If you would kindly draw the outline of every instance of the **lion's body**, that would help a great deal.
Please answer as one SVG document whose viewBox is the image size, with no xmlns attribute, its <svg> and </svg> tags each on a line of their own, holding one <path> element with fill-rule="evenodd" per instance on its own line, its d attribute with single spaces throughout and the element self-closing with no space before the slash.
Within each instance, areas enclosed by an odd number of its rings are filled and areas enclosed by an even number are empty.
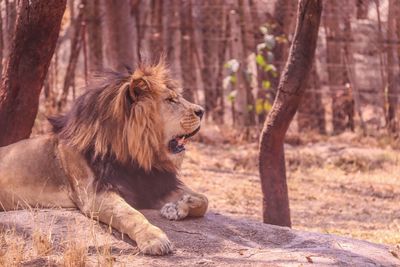
<svg viewBox="0 0 400 267">
<path fill-rule="evenodd" d="M 22 141 L 0 148 L 0 209 L 7 210 L 30 207 L 63 208 L 75 207 L 91 218 L 97 218 L 129 236 L 136 241 L 142 252 L 149 254 L 165 254 L 170 252 L 172 247 L 166 235 L 158 228 L 150 224 L 137 208 L 161 208 L 161 214 L 168 219 L 177 220 L 190 216 L 203 216 L 207 209 L 208 201 L 203 195 L 195 193 L 182 184 L 178 178 L 178 172 L 183 156 L 185 138 L 189 138 L 198 131 L 202 114 L 201 108 L 184 100 L 173 88 L 163 64 L 153 66 L 140 68 L 131 75 L 112 74 L 110 80 L 80 96 L 68 113 L 51 119 L 53 133 L 44 136 Z"/>
<path fill-rule="evenodd" d="M 36 138 L 21 141 L 17 143 L 4 147 L 0 147 L 0 209 L 9 210 L 30 206 L 34 207 L 38 206 L 43 207 L 76 207 L 69 195 L 70 189 L 68 178 L 63 170 L 58 151 L 58 143 L 56 138 L 48 136 L 44 137 Z"/>
<path fill-rule="evenodd" d="M 60 144 L 58 138 L 52 134 L 26 140 L 4 147 L 0 147 L 0 210 L 12 210 L 18 208 L 36 207 L 41 208 L 65 208 L 78 207 L 75 198 L 78 194 L 74 181 L 77 177 L 69 173 L 83 173 L 78 178 L 77 182 L 83 183 L 80 177 L 96 177 L 92 181 L 84 183 L 84 187 L 89 187 L 93 191 L 101 191 L 104 187 L 118 192 L 128 204 L 137 209 L 152 208 L 160 208 L 163 201 L 172 192 L 178 189 L 180 183 L 175 173 L 154 169 L 147 172 L 140 167 L 121 164 L 108 159 L 100 160 L 90 164 L 77 151 Z"/>
</svg>

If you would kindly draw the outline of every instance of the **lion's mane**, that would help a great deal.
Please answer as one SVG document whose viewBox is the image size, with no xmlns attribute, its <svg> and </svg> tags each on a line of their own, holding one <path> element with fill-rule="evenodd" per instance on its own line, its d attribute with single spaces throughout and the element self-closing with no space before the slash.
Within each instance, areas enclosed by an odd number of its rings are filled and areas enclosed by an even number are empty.
<svg viewBox="0 0 400 267">
<path fill-rule="evenodd" d="M 172 171 L 175 167 L 166 157 L 167 152 L 162 140 L 164 140 L 159 111 L 157 109 L 160 93 L 166 89 L 164 85 L 170 82 L 169 74 L 163 62 L 156 65 L 140 66 L 132 73 L 128 72 L 122 73 L 108 71 L 98 76 L 93 84 L 87 88 L 84 94 L 77 98 L 70 110 L 64 115 L 48 118 L 53 127 L 53 131 L 60 139 L 83 153 L 91 152 L 94 159 L 112 157 L 117 161 L 124 164 L 134 162 L 147 171 L 154 168 Z"/>
</svg>

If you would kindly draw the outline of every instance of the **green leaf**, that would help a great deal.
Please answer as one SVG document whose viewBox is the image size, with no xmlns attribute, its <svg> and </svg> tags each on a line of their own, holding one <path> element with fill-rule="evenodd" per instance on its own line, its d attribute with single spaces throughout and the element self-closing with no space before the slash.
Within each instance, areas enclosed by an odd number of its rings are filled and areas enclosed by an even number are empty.
<svg viewBox="0 0 400 267">
<path fill-rule="evenodd" d="M 237 92 L 238 91 L 234 90 L 230 92 L 227 97 L 229 102 L 233 103 L 235 100 Z"/>
<path fill-rule="evenodd" d="M 267 80 L 263 80 L 265 81 L 262 81 L 262 88 L 266 90 L 270 89 L 271 85 L 271 82 Z"/>
<path fill-rule="evenodd" d="M 256 62 L 259 66 L 263 67 L 268 63 L 266 63 L 264 58 L 261 54 L 257 54 L 256 58 Z"/>
<path fill-rule="evenodd" d="M 270 102 L 266 100 L 264 103 L 264 110 L 268 112 L 272 109 L 272 105 L 269 103 Z"/>
<path fill-rule="evenodd" d="M 256 98 L 256 102 L 255 111 L 257 115 L 261 114 L 264 111 L 263 106 L 263 99 L 258 98 L 257 100 Z"/>
<path fill-rule="evenodd" d="M 272 64 L 267 64 L 263 67 L 265 72 L 276 72 L 276 67 Z"/>
<path fill-rule="evenodd" d="M 231 75 L 230 81 L 232 84 L 236 84 L 237 80 L 237 76 L 235 75 Z"/>
</svg>

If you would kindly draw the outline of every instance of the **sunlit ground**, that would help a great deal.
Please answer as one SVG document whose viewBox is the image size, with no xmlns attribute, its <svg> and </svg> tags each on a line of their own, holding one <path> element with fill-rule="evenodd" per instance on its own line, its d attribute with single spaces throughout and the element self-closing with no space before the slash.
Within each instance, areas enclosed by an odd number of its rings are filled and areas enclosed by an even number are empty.
<svg viewBox="0 0 400 267">
<path fill-rule="evenodd" d="M 322 141 L 312 144 L 305 144 L 297 146 L 287 146 L 288 177 L 289 193 L 293 228 L 316 232 L 329 233 L 386 244 L 400 244 L 400 157 L 398 152 L 388 148 L 372 148 L 365 145 L 352 145 L 338 141 Z M 261 194 L 257 163 L 257 144 L 238 145 L 208 144 L 193 143 L 190 147 L 182 171 L 183 180 L 195 189 L 206 194 L 209 198 L 211 211 L 227 213 L 248 219 L 261 220 Z"/>
</svg>

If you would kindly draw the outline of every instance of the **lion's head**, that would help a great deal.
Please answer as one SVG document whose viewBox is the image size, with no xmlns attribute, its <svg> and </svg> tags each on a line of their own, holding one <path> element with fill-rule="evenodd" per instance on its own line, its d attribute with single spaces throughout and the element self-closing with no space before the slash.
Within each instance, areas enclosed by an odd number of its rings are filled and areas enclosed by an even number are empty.
<svg viewBox="0 0 400 267">
<path fill-rule="evenodd" d="M 169 73 L 164 64 L 161 62 L 156 65 L 140 66 L 132 73 L 125 74 L 110 72 L 105 75 L 75 101 L 71 109 L 66 115 L 50 118 L 53 130 L 63 141 L 84 153 L 91 151 L 94 158 L 112 157 L 122 163 L 136 163 L 146 170 L 153 168 L 176 171 L 182 158 L 185 147 L 186 140 L 193 136 L 200 128 L 201 119 L 204 111 L 201 107 L 189 102 L 182 97 L 178 89 L 177 83 L 171 79 Z"/>
</svg>

